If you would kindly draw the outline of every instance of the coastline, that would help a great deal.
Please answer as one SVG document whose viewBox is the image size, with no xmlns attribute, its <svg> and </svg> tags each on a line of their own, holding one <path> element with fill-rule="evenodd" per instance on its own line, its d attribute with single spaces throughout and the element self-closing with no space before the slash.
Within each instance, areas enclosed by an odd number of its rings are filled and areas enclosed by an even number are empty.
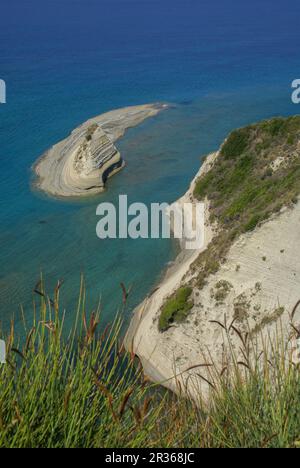
<svg viewBox="0 0 300 468">
<path fill-rule="evenodd" d="M 209 382 L 213 380 L 215 371 L 221 372 L 225 365 L 229 372 L 232 366 L 230 350 L 234 350 L 242 361 L 243 357 L 240 345 L 240 336 L 230 329 L 224 334 L 224 329 L 218 324 L 235 323 L 239 333 L 254 337 L 255 346 L 252 353 L 263 351 L 267 338 L 276 337 L 280 333 L 288 348 L 294 345 L 290 343 L 292 327 L 300 327 L 300 310 L 295 311 L 294 307 L 299 299 L 298 279 L 300 270 L 298 262 L 300 247 L 298 242 L 300 215 L 300 199 L 291 207 L 284 206 L 254 230 L 244 233 L 231 245 L 226 259 L 222 262 L 218 271 L 208 277 L 204 287 L 198 287 L 194 280 L 197 274 L 192 266 L 201 253 L 205 251 L 218 231 L 217 225 L 211 225 L 209 221 L 209 204 L 205 199 L 205 244 L 203 249 L 195 251 L 182 250 L 157 286 L 134 311 L 133 315 L 124 340 L 125 348 L 133 355 L 139 358 L 146 376 L 149 380 L 165 387 L 177 394 L 189 396 L 197 403 L 199 399 L 208 402 L 211 389 Z M 169 327 L 168 331 L 160 332 L 158 328 L 158 321 L 161 309 L 168 299 L 182 286 L 193 282 L 193 307 L 187 321 Z M 198 178 L 213 167 L 220 152 L 209 155 L 193 180 L 188 191 L 178 202 L 194 201 L 193 194 L 195 184 Z M 220 300 L 216 297 L 221 284 L 227 286 Z M 199 376 L 199 367 L 203 368 Z"/>
<path fill-rule="evenodd" d="M 155 320 L 155 317 L 166 299 L 179 287 L 182 281 L 189 273 L 190 268 L 201 252 L 203 252 L 211 241 L 214 235 L 214 228 L 209 222 L 209 208 L 208 203 L 205 203 L 205 222 L 204 245 L 202 249 L 194 250 L 187 250 L 183 248 L 176 258 L 174 262 L 166 271 L 162 279 L 155 288 L 134 311 L 132 318 L 124 339 L 124 345 L 127 350 L 138 357 L 142 364 L 145 374 L 150 380 L 163 385 L 171 390 L 176 392 L 177 388 L 173 371 L 170 372 L 170 367 L 165 356 L 157 356 L 153 357 L 158 350 L 149 337 L 147 333 Z M 194 202 L 193 193 L 196 182 L 199 177 L 209 171 L 220 153 L 216 152 L 208 155 L 197 173 L 193 179 L 188 190 L 176 203 L 181 203 Z"/>
<path fill-rule="evenodd" d="M 45 192 L 49 195 L 57 197 L 83 197 L 104 192 L 106 180 L 121 170 L 126 165 L 115 144 L 125 133 L 128 129 L 137 126 L 147 119 L 155 116 L 169 106 L 165 104 L 148 104 L 146 105 L 134 106 L 113 110 L 90 119 L 72 131 L 68 137 L 56 144 L 42 155 L 32 167 L 36 177 L 33 185 L 38 189 Z"/>
</svg>

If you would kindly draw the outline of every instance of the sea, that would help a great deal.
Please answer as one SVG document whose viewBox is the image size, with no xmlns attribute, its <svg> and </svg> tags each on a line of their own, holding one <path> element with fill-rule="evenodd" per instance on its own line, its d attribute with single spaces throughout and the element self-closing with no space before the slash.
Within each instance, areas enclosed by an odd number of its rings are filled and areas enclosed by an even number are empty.
<svg viewBox="0 0 300 468">
<path fill-rule="evenodd" d="M 32 319 L 33 301 L 39 299 L 33 291 L 42 274 L 50 298 L 59 279 L 64 281 L 61 291 L 61 305 L 66 314 L 66 322 L 70 327 L 74 320 L 81 278 L 84 277 L 87 293 L 86 312 L 91 313 L 100 301 L 103 324 L 112 321 L 118 312 L 123 313 L 126 326 L 134 308 L 155 286 L 178 252 L 178 244 L 171 239 L 115 239 L 100 240 L 96 235 L 96 208 L 101 201 L 116 203 L 120 194 L 127 194 L 129 202 L 173 202 L 185 192 L 206 154 L 216 150 L 231 130 L 262 119 L 300 113 L 300 105 L 292 104 L 292 81 L 300 77 L 300 1 L 294 0 L 145 0 L 1 0 L 0 15 L 0 79 L 5 80 L 7 91 L 6 104 L 0 104 L 0 318 L 3 329 L 8 328 L 11 317 L 15 318 L 17 326 L 21 324 L 21 305 L 27 320 Z M 83 200 L 56 200 L 34 190 L 32 164 L 51 146 L 67 136 L 74 128 L 91 117 L 116 108 L 155 102 L 169 103 L 169 109 L 128 132 L 117 144 L 127 167 L 108 181 L 106 193 Z M 122 307 L 122 282 L 131 290 L 126 311 Z"/>
</svg>

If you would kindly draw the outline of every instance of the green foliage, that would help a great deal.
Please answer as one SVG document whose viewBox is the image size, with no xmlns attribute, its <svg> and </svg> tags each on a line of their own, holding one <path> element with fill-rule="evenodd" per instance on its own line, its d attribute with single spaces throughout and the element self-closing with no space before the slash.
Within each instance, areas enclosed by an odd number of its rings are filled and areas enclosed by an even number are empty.
<svg viewBox="0 0 300 468">
<path fill-rule="evenodd" d="M 226 159 L 234 159 L 242 155 L 248 146 L 250 134 L 250 127 L 245 128 L 239 129 L 232 132 L 229 136 L 227 140 L 222 147 L 221 152 L 222 156 Z"/>
<path fill-rule="evenodd" d="M 244 229 L 245 232 L 249 231 L 253 231 L 259 223 L 261 221 L 261 217 L 258 213 L 257 215 L 253 215 L 251 219 L 245 224 Z"/>
<path fill-rule="evenodd" d="M 99 311 L 87 316 L 85 310 L 85 293 L 82 286 L 77 313 L 76 324 L 73 330 L 66 330 L 64 324 L 64 314 L 60 311 L 58 293 L 56 289 L 55 301 L 50 301 L 43 290 L 40 291 L 40 316 L 35 317 L 32 324 L 24 324 L 25 334 L 19 341 L 15 336 L 13 323 L 9 335 L 5 337 L 7 348 L 8 360 L 6 365 L 0 366 L 0 447 L 49 447 L 53 448 L 66 447 L 134 447 L 147 443 L 147 433 L 153 429 L 160 410 L 159 395 L 156 408 L 151 404 L 152 398 L 149 389 L 142 385 L 143 379 L 141 371 L 137 369 L 131 358 L 120 345 L 121 320 L 117 318 L 106 331 L 99 323 Z"/>
<path fill-rule="evenodd" d="M 295 136 L 293 135 L 289 135 L 287 139 L 287 144 L 292 145 L 295 143 Z"/>
<path fill-rule="evenodd" d="M 271 120 L 264 122 L 261 126 L 261 128 L 267 132 L 273 137 L 274 137 L 280 134 L 286 134 L 288 130 L 289 121 L 288 119 L 280 118 L 275 118 Z"/>
<path fill-rule="evenodd" d="M 286 366 L 278 355 L 274 360 L 274 372 L 268 371 L 266 367 L 262 373 L 251 368 L 251 374 L 245 384 L 241 371 L 240 377 L 236 374 L 234 383 L 230 385 L 224 385 L 219 397 L 214 401 L 214 409 L 208 417 L 213 422 L 209 424 L 209 447 L 236 448 L 295 448 L 300 446 L 299 441 L 300 418 L 296 409 L 299 405 L 300 393 L 300 383 L 299 372 L 291 366 Z"/>
<path fill-rule="evenodd" d="M 266 220 L 273 214 L 279 212 L 283 206 L 292 206 L 297 202 L 300 191 L 300 162 L 298 144 L 300 137 L 300 116 L 285 118 L 277 118 L 234 131 L 228 138 L 222 147 L 219 158 L 210 171 L 198 179 L 195 187 L 194 194 L 197 199 L 202 200 L 207 197 L 210 202 L 211 222 L 217 221 L 221 230 L 207 250 L 201 254 L 193 267 L 198 273 L 198 286 L 203 287 L 209 274 L 214 273 L 216 269 L 211 269 L 210 265 L 215 264 L 218 258 L 219 265 L 225 257 L 233 241 L 242 233 L 252 231 L 262 222 Z M 284 158 L 284 164 L 280 165 L 275 172 L 272 168 L 272 164 L 278 158 Z"/>
<path fill-rule="evenodd" d="M 209 171 L 206 175 L 199 180 L 195 188 L 195 192 L 194 193 L 196 197 L 200 199 L 205 197 L 207 193 L 211 187 L 213 182 L 213 174 L 210 172 Z"/>
<path fill-rule="evenodd" d="M 193 302 L 189 301 L 192 291 L 191 287 L 181 287 L 173 296 L 169 298 L 162 308 L 159 320 L 159 329 L 161 332 L 165 331 L 175 322 L 179 323 L 185 320 L 193 306 Z"/>
<path fill-rule="evenodd" d="M 117 318 L 110 327 L 103 329 L 97 312 L 87 316 L 85 302 L 85 292 L 82 286 L 74 330 L 65 330 L 64 315 L 60 310 L 58 288 L 52 302 L 44 290 L 40 290 L 40 312 L 35 314 L 33 323 L 24 323 L 24 334 L 18 339 L 15 335 L 13 322 L 10 332 L 2 338 L 6 340 L 8 363 L 0 366 L 0 448 L 138 448 L 151 447 L 155 448 L 272 447 L 299 447 L 300 421 L 299 409 L 300 393 L 300 374 L 298 369 L 292 365 L 284 344 L 278 339 L 264 344 L 263 349 L 271 349 L 271 353 L 250 353 L 257 341 L 248 341 L 260 330 L 256 330 L 244 337 L 243 352 L 245 363 L 232 356 L 230 367 L 222 369 L 210 367 L 211 400 L 209 406 L 200 393 L 196 402 L 170 394 L 157 385 L 147 384 L 142 372 L 121 345 L 121 321 Z M 269 324 L 283 313 L 282 309 L 277 309 L 265 321 Z M 187 301 L 189 297 L 188 291 L 183 288 L 178 297 L 179 302 Z M 197 368 L 194 372 L 201 378 L 202 371 Z M 230 286 L 220 283 L 218 289 Z M 228 342 L 224 341 L 224 345 L 232 349 Z"/>
</svg>

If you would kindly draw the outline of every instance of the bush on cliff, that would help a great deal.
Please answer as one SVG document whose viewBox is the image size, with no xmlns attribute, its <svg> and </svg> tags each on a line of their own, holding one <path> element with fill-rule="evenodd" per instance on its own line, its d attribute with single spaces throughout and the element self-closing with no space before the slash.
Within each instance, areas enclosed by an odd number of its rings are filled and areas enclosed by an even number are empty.
<svg viewBox="0 0 300 468">
<path fill-rule="evenodd" d="M 193 306 L 193 302 L 189 299 L 192 293 L 192 288 L 188 287 L 182 287 L 171 297 L 167 300 L 162 309 L 159 319 L 159 329 L 162 333 L 172 326 L 175 322 L 179 323 L 183 321 L 187 318 L 189 312 Z"/>
</svg>

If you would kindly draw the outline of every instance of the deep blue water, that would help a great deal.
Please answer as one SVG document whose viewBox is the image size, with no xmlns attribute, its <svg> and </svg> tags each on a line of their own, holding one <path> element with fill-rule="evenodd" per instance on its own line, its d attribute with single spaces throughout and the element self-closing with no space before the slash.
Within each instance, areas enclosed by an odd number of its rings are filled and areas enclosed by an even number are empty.
<svg viewBox="0 0 300 468">
<path fill-rule="evenodd" d="M 172 201 L 185 192 L 191 178 L 199 167 L 201 156 L 217 148 L 228 132 L 235 127 L 275 115 L 298 114 L 299 108 L 291 103 L 291 81 L 300 77 L 299 55 L 300 37 L 300 1 L 254 0 L 250 1 L 232 0 L 1 0 L 0 53 L 0 78 L 7 82 L 7 105 L 0 105 L 0 222 L 0 320 L 6 324 L 13 313 L 18 317 L 19 304 L 24 303 L 26 316 L 31 314 L 32 289 L 42 270 L 49 291 L 53 288 L 58 278 L 64 278 L 63 300 L 66 307 L 68 320 L 72 321 L 81 272 L 85 275 L 88 291 L 88 305 L 93 308 L 101 294 L 105 321 L 113 317 L 121 301 L 120 280 L 134 285 L 130 305 L 135 305 L 153 286 L 166 265 L 176 255 L 176 246 L 170 241 L 99 241 L 95 233 L 97 219 L 94 211 L 100 201 L 115 201 L 119 193 L 127 193 L 131 201 Z M 118 145 L 128 164 L 125 170 L 109 181 L 107 193 L 84 202 L 60 202 L 31 191 L 31 164 L 50 146 L 67 135 L 73 128 L 90 117 L 114 108 L 157 101 L 173 103 L 170 110 L 128 132 Z"/>
</svg>

